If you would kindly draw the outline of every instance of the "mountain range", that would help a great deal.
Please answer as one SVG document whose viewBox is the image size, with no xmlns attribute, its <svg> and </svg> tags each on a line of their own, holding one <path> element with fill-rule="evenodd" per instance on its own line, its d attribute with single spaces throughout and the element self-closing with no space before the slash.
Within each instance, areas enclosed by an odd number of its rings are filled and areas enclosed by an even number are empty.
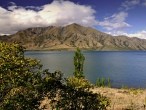
<svg viewBox="0 0 146 110">
<path fill-rule="evenodd" d="M 29 28 L 25 30 L 18 31 L 18 32 L 12 35 L 6 36 L 8 35 L 2 36 L 0 36 L 0 41 L 9 42 L 17 42 L 24 46 L 27 50 L 73 50 L 77 48 L 77 47 L 82 49 L 89 50 L 101 50 L 106 51 L 110 50 L 114 51 L 119 50 L 146 50 L 146 40 L 144 39 L 140 39 L 135 37 L 119 36 L 113 36 L 99 31 L 95 29 L 89 27 L 85 27 L 75 23 L 62 27 L 51 26 L 47 27 L 39 27 Z"/>
</svg>

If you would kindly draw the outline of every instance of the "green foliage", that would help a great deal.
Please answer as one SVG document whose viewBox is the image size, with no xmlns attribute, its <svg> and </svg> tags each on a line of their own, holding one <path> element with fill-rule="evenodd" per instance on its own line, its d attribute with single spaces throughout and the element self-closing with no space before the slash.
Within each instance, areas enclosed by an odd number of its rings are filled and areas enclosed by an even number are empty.
<svg viewBox="0 0 146 110">
<path fill-rule="evenodd" d="M 96 86 L 99 87 L 105 87 L 106 86 L 111 87 L 111 82 L 110 78 L 105 79 L 107 78 L 97 78 L 96 82 Z"/>
<path fill-rule="evenodd" d="M 69 77 L 67 80 L 67 85 L 70 87 L 77 89 L 88 89 L 92 87 L 91 83 L 87 80 L 84 78 L 83 78 Z"/>
<path fill-rule="evenodd" d="M 83 66 L 85 58 L 81 52 L 79 48 L 77 48 L 77 52 L 76 50 L 74 58 L 74 63 L 75 69 L 74 76 L 78 78 L 84 77 L 83 72 Z"/>
<path fill-rule="evenodd" d="M 94 93 L 90 91 L 86 91 L 82 89 L 76 89 L 68 87 L 65 87 L 59 94 L 60 98 L 59 96 L 59 100 L 57 104 L 57 105 L 60 109 L 67 110 L 106 110 L 106 109 L 109 104 L 109 100 L 105 97 L 99 94 Z"/>
<path fill-rule="evenodd" d="M 33 59 L 25 58 L 24 55 L 23 47 L 17 44 L 12 44 L 0 43 L 0 84 L 1 82 L 0 89 L 0 109 L 3 110 L 16 110 L 25 109 L 29 108 L 33 110 L 33 109 L 38 108 L 39 104 L 37 101 L 39 98 L 38 91 L 34 90 L 36 89 L 35 87 L 39 85 L 38 80 L 38 79 L 40 76 L 39 71 L 41 67 L 41 66 L 38 61 Z"/>
<path fill-rule="evenodd" d="M 47 93 L 52 93 L 57 90 L 56 89 L 57 87 L 61 85 L 62 76 L 61 72 L 57 72 L 51 73 L 47 70 L 42 70 L 42 65 L 40 65 L 39 61 L 35 60 L 36 59 L 25 58 L 24 55 L 23 47 L 17 44 L 12 44 L 0 43 L 0 84 L 1 82 L 0 89 L 0 110 L 33 110 L 37 109 L 40 105 L 40 101 L 45 97 Z M 51 99 L 54 96 L 50 96 Z"/>
<path fill-rule="evenodd" d="M 84 78 L 83 71 L 83 65 L 85 58 L 79 49 L 76 50 L 74 60 L 75 69 L 74 76 L 72 77 L 67 78 L 66 82 L 67 86 L 68 87 L 64 90 L 63 91 L 60 96 L 61 96 L 60 101 L 61 104 L 58 105 L 59 107 L 64 109 L 65 110 L 98 110 L 105 110 L 106 108 L 109 104 L 109 100 L 105 97 L 99 94 L 94 93 L 90 91 L 90 88 L 93 87 L 91 83 L 89 81 Z"/>
<path fill-rule="evenodd" d="M 44 109 L 42 106 L 40 109 L 40 102 L 45 98 L 43 97 L 48 97 L 50 103 L 49 103 L 52 108 L 52 109 L 73 110 L 105 110 L 106 108 L 109 104 L 109 100 L 105 97 L 99 94 L 93 93 L 88 90 L 91 86 L 89 82 L 83 78 L 83 65 L 84 59 L 83 55 L 79 54 L 82 56 L 82 62 L 78 61 L 77 72 L 76 77 L 72 77 L 65 80 L 62 79 L 62 73 L 59 71 L 55 71 L 54 73 L 50 73 L 49 70 L 42 70 L 42 65 L 40 65 L 39 61 L 35 60 L 36 59 L 25 58 L 24 55 L 23 47 L 17 44 L 12 44 L 0 43 L 0 110 L 33 110 Z"/>
</svg>

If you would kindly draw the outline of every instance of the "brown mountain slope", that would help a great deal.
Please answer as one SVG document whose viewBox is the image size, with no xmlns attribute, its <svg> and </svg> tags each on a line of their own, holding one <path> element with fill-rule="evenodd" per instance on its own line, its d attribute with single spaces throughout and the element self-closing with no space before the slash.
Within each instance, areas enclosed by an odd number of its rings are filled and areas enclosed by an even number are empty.
<svg viewBox="0 0 146 110">
<path fill-rule="evenodd" d="M 106 50 L 146 50 L 146 40 L 144 40 L 136 38 L 131 38 L 124 36 L 118 36 L 114 37 L 110 35 L 96 30 L 92 28 L 80 26 L 80 25 L 74 23 L 65 27 L 54 27 L 56 26 L 43 27 L 31 28 L 21 31 L 20 31 L 13 35 L 9 36 L 1 36 L 0 39 L 1 41 L 12 42 L 18 42 L 20 43 L 29 50 L 39 50 L 44 49 L 42 50 L 61 49 L 74 49 L 77 47 L 84 49 Z"/>
</svg>

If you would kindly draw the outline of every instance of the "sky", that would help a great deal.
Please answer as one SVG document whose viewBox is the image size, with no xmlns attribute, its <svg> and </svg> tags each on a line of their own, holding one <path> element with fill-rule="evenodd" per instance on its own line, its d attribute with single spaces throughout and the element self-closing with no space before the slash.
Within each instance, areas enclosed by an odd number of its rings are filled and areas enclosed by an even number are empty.
<svg viewBox="0 0 146 110">
<path fill-rule="evenodd" d="M 146 39 L 146 0 L 0 0 L 0 35 L 2 35 L 7 34 L 7 35 L 16 33 L 17 31 L 26 29 L 32 27 L 37 27 L 58 26 L 65 26 L 73 23 L 77 23 L 84 26 L 88 27 L 92 27 L 100 31 L 117 36 L 118 35 L 125 35 L 131 37 L 136 37 L 144 39 Z"/>
</svg>

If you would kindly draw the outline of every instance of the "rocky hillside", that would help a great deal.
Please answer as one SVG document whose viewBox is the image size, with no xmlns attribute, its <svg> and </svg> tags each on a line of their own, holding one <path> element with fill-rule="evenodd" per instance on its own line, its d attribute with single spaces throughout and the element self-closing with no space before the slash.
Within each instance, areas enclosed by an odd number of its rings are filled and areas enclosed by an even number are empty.
<svg viewBox="0 0 146 110">
<path fill-rule="evenodd" d="M 68 50 L 74 49 L 77 47 L 84 49 L 104 50 L 146 50 L 146 40 L 139 39 L 137 38 L 131 38 L 124 36 L 112 36 L 108 34 L 101 32 L 92 28 L 80 26 L 80 25 L 74 23 L 74 24 L 69 25 L 64 27 L 54 27 L 56 26 L 43 27 L 31 28 L 17 32 L 16 34 L 9 36 L 1 36 L 0 39 L 1 41 L 12 42 L 18 42 L 20 43 L 29 50 L 51 50 L 70 49 Z"/>
</svg>

